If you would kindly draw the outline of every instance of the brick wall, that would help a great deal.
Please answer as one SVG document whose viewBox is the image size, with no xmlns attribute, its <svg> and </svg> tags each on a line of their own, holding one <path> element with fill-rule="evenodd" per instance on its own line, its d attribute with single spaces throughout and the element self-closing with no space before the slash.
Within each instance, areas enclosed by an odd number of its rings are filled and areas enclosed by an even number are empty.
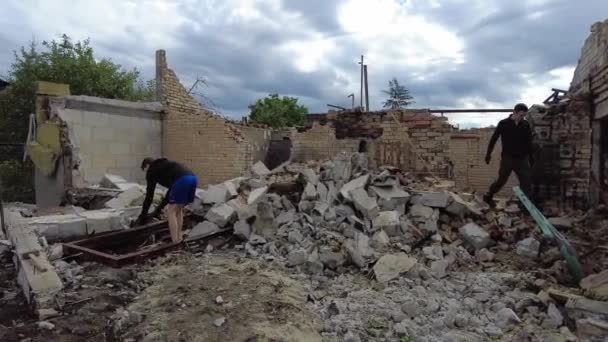
<svg viewBox="0 0 608 342">
<path fill-rule="evenodd" d="M 85 96 L 67 96 L 50 98 L 49 104 L 51 117 L 58 116 L 67 125 L 69 140 L 72 147 L 72 179 L 73 185 L 78 186 L 97 184 L 106 173 L 117 174 L 128 180 L 136 182 L 144 182 L 145 175 L 140 169 L 141 160 L 146 157 L 159 157 L 161 153 L 161 107 L 159 103 L 138 103 Z"/>
<path fill-rule="evenodd" d="M 602 146 L 602 141 L 606 141 L 606 130 L 602 127 L 607 127 L 608 113 L 608 19 L 603 22 L 597 22 L 591 26 L 591 33 L 585 42 L 581 50 L 581 55 L 576 68 L 569 92 L 581 101 L 586 101 L 585 106 L 589 106 L 588 113 L 593 120 L 584 119 L 584 123 L 589 123 L 591 128 L 591 157 L 589 175 L 589 201 L 592 206 L 597 206 L 602 198 L 604 202 L 608 203 L 608 164 L 608 148 Z M 585 144 L 585 154 L 588 148 Z"/>
<path fill-rule="evenodd" d="M 266 129 L 236 125 L 211 112 L 203 107 L 191 97 L 182 85 L 174 71 L 167 67 L 165 51 L 159 50 L 156 54 L 157 98 L 164 105 L 165 113 L 162 122 L 162 152 L 163 156 L 183 163 L 192 169 L 199 179 L 201 185 L 216 183 L 241 175 L 251 164 L 264 157 L 270 138 L 270 131 Z"/>
</svg>

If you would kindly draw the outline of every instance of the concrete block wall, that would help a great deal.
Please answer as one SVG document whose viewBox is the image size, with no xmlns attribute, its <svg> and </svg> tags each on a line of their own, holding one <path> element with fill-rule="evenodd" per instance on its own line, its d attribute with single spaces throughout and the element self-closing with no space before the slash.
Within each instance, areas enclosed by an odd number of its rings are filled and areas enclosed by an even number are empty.
<svg viewBox="0 0 608 342">
<path fill-rule="evenodd" d="M 159 103 L 140 103 L 83 96 L 53 97 L 49 104 L 51 114 L 59 117 L 67 125 L 69 140 L 72 147 L 73 157 L 72 163 L 74 167 L 72 173 L 74 186 L 81 186 L 98 183 L 106 173 L 119 175 L 132 182 L 145 182 L 145 174 L 140 170 L 141 161 L 146 157 L 158 158 L 161 154 L 161 114 L 162 108 Z"/>
<path fill-rule="evenodd" d="M 179 80 L 175 72 L 168 67 L 165 51 L 159 50 L 156 54 L 156 75 L 158 100 L 162 103 L 166 112 L 162 120 L 162 155 L 166 157 L 183 163 L 192 169 L 199 179 L 199 186 L 217 183 L 239 176 L 258 160 L 263 160 L 270 140 L 271 132 L 266 129 L 235 125 L 204 108 L 190 96 Z"/>
</svg>

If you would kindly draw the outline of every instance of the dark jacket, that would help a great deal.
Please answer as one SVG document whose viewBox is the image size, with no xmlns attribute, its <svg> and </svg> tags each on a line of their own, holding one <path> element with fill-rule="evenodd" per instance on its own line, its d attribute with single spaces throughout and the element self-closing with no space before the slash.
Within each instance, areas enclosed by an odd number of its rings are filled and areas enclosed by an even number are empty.
<svg viewBox="0 0 608 342">
<path fill-rule="evenodd" d="M 140 217 L 144 217 L 148 212 L 153 200 L 156 184 L 159 184 L 169 189 L 168 190 L 163 200 L 159 206 L 158 210 L 162 209 L 168 202 L 168 195 L 172 185 L 181 177 L 187 175 L 193 175 L 192 171 L 186 167 L 176 162 L 164 158 L 160 158 L 153 161 L 149 166 L 146 175 L 147 188 L 145 200 L 144 200 Z"/>
<path fill-rule="evenodd" d="M 487 155 L 491 155 L 499 136 L 501 138 L 502 150 L 502 155 L 518 159 L 532 158 L 532 131 L 529 123 L 523 119 L 518 124 L 510 117 L 500 121 L 493 134 L 490 140 L 487 151 Z"/>
</svg>

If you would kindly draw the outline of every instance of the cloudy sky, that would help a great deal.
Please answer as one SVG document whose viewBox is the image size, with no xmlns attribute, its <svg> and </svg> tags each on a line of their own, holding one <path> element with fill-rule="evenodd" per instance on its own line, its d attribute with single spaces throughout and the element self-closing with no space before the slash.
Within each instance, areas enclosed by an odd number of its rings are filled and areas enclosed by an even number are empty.
<svg viewBox="0 0 608 342">
<path fill-rule="evenodd" d="M 0 75 L 5 74 L 13 59 L 12 51 L 34 39 L 40 41 L 56 38 L 64 32 L 76 40 L 90 38 L 97 56 L 110 58 L 125 67 L 138 67 L 146 79 L 154 76 L 154 50 L 162 48 L 166 50 L 169 63 L 188 87 L 198 76 L 206 79 L 208 86 L 198 89 L 212 100 L 216 110 L 228 116 L 239 118 L 247 114 L 247 104 L 270 93 L 295 96 L 313 112 L 325 112 L 329 103 L 349 107 L 348 93 L 359 94 L 359 57 L 364 54 L 369 74 L 370 108 L 380 110 L 389 79 L 395 77 L 410 89 L 418 108 L 507 108 L 520 101 L 530 104 L 544 100 L 550 93 L 550 88 L 568 88 L 583 43 L 593 22 L 608 18 L 608 1 L 602 0 L 303 0 L 52 0 L 2 0 L 0 27 Z M 451 120 L 462 127 L 494 124 L 505 114 L 467 114 L 450 116 Z"/>
</svg>

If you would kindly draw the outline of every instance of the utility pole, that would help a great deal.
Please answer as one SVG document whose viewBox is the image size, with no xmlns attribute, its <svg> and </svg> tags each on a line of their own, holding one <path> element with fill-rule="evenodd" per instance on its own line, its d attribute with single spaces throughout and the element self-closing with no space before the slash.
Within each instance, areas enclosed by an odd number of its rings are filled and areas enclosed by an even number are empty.
<svg viewBox="0 0 608 342">
<path fill-rule="evenodd" d="M 364 75 L 365 93 L 365 98 L 366 112 L 369 112 L 369 103 L 368 84 L 368 80 L 367 65 L 364 65 Z"/>
<path fill-rule="evenodd" d="M 363 72 L 364 64 L 364 57 L 365 56 L 361 55 L 361 61 L 358 63 L 361 65 L 361 69 L 360 71 L 361 75 L 360 92 L 360 106 L 362 109 L 363 105 L 363 92 L 364 74 L 364 70 Z"/>
<path fill-rule="evenodd" d="M 351 108 L 352 109 L 354 109 L 355 96 L 354 93 L 352 93 L 346 97 L 352 98 L 350 99 L 352 100 L 351 103 L 352 101 Z"/>
</svg>

